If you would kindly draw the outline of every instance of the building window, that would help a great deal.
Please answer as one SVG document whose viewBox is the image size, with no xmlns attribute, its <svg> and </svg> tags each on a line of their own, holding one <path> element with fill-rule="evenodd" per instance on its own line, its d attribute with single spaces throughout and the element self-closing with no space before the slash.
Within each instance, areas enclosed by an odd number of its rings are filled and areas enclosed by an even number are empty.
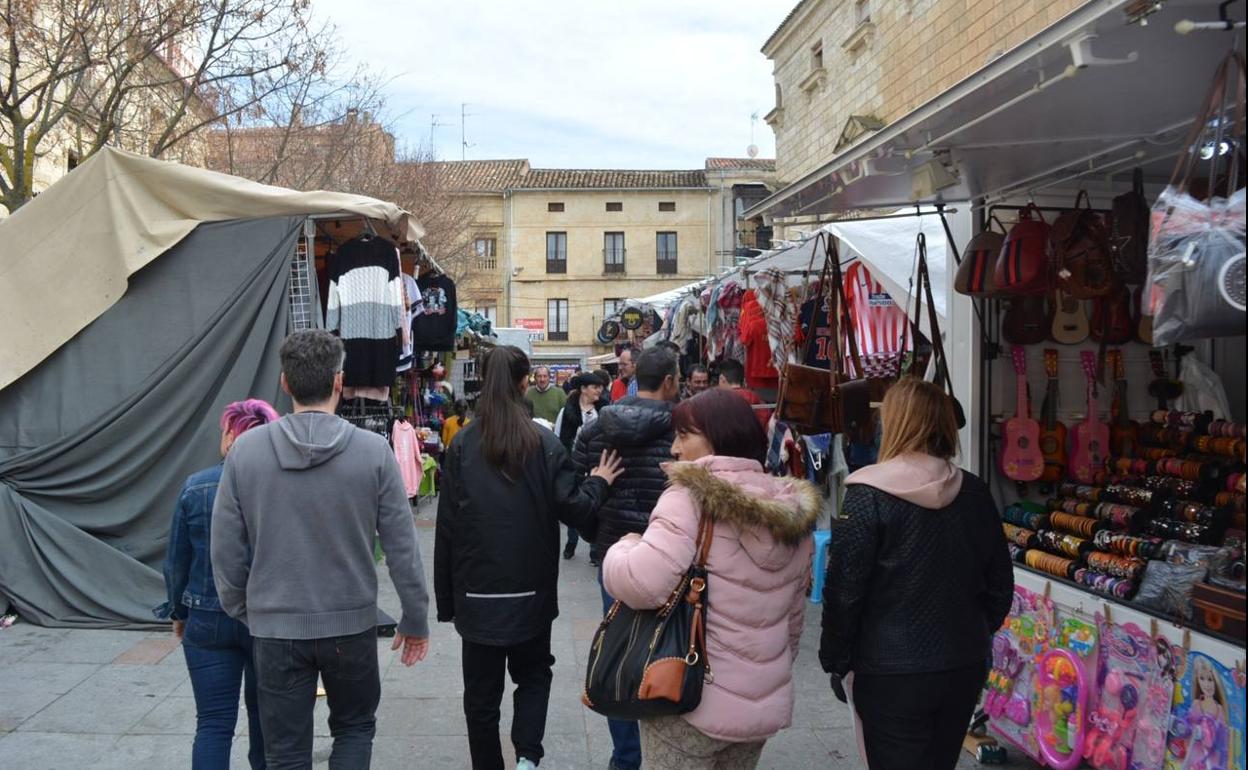
<svg viewBox="0 0 1248 770">
<path fill-rule="evenodd" d="M 657 259 L 656 268 L 657 274 L 678 274 L 677 245 L 677 232 L 657 232 L 656 237 L 656 253 Z"/>
<path fill-rule="evenodd" d="M 625 235 L 621 232 L 606 232 L 604 236 L 604 247 L 603 252 L 605 273 L 625 273 Z"/>
<path fill-rule="evenodd" d="M 567 232 L 547 232 L 546 237 L 546 273 L 567 274 Z"/>
<path fill-rule="evenodd" d="M 477 304 L 473 311 L 492 323 L 496 323 L 497 313 L 497 306 L 494 304 Z"/>
<path fill-rule="evenodd" d="M 623 298 L 604 298 L 603 303 L 603 316 L 604 320 L 616 315 L 623 310 L 625 301 Z"/>
<path fill-rule="evenodd" d="M 855 25 L 859 26 L 871 22 L 870 4 L 869 0 L 857 0 L 855 7 Z"/>
<path fill-rule="evenodd" d="M 783 109 L 783 99 L 782 88 L 779 82 L 774 84 L 775 96 L 775 109 Z"/>
<path fill-rule="evenodd" d="M 661 212 L 672 212 L 676 211 L 676 205 L 674 201 L 661 201 L 658 205 L 658 210 Z"/>
<path fill-rule="evenodd" d="M 565 206 L 563 202 L 548 202 L 548 212 L 565 212 Z"/>
<path fill-rule="evenodd" d="M 818 70 L 823 69 L 824 65 L 823 52 L 823 47 L 822 42 L 818 42 L 811 50 L 811 66 L 812 70 Z"/>
<path fill-rule="evenodd" d="M 496 239 L 483 237 L 474 239 L 473 248 L 478 270 L 487 271 L 492 271 L 497 270 Z"/>
<path fill-rule="evenodd" d="M 569 325 L 569 301 L 565 299 L 548 299 L 547 304 L 547 337 L 549 341 L 567 341 Z"/>
<path fill-rule="evenodd" d="M 607 212 L 623 212 L 623 206 L 622 202 L 606 202 L 605 207 Z"/>
</svg>

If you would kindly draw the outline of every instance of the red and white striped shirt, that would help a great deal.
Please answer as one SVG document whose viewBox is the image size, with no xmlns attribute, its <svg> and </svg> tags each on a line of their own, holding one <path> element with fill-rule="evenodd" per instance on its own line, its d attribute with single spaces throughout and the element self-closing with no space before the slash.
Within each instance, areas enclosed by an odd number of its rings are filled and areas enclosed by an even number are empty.
<svg viewBox="0 0 1248 770">
<path fill-rule="evenodd" d="M 860 260 L 856 260 L 846 268 L 844 276 L 846 300 L 854 324 L 857 344 L 861 355 L 865 356 L 882 353 L 892 353 L 910 347 L 910 324 L 905 310 L 897 305 L 879 282 L 874 280 L 868 269 Z"/>
</svg>

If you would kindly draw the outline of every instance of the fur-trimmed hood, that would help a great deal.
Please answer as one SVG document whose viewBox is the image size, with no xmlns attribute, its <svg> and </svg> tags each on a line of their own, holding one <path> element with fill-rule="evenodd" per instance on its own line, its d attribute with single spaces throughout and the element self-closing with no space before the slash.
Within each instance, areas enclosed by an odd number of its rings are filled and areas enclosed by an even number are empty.
<svg viewBox="0 0 1248 770">
<path fill-rule="evenodd" d="M 702 513 L 711 515 L 715 521 L 736 524 L 741 531 L 741 542 L 757 564 L 774 569 L 789 558 L 788 552 L 813 533 L 821 507 L 821 495 L 814 485 L 802 479 L 769 476 L 756 461 L 732 457 L 710 456 L 688 463 L 672 463 L 666 466 L 671 485 L 686 490 Z"/>
</svg>

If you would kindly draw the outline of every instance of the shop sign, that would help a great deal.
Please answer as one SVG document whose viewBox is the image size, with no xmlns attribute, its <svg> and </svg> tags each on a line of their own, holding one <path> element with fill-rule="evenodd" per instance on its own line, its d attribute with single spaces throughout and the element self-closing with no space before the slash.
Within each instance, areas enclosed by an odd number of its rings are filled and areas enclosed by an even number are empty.
<svg viewBox="0 0 1248 770">
<path fill-rule="evenodd" d="M 639 329 L 642 325 L 645 319 L 642 310 L 638 308 L 628 308 L 623 311 L 620 316 L 621 320 L 620 322 L 624 329 L 631 331 Z"/>
</svg>

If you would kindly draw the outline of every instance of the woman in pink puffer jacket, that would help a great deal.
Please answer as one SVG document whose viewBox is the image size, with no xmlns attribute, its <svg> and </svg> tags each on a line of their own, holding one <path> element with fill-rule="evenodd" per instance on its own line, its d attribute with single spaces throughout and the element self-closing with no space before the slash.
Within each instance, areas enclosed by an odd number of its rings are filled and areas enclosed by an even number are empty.
<svg viewBox="0 0 1248 770">
<path fill-rule="evenodd" d="M 692 561 L 700 515 L 711 515 L 716 523 L 708 560 L 707 660 L 709 673 L 699 706 L 687 715 L 641 720 L 642 757 L 648 770 L 715 768 L 736 770 L 756 766 L 765 741 L 791 723 L 794 698 L 792 671 L 803 626 L 804 603 L 810 575 L 813 530 L 820 508 L 820 494 L 809 481 L 769 476 L 762 469 L 767 441 L 748 404 L 733 393 L 716 389 L 679 404 L 672 412 L 675 462 L 667 467 L 670 483 L 653 512 L 645 535 L 627 535 L 609 550 L 602 565 L 607 592 L 635 610 L 661 607 Z"/>
</svg>

